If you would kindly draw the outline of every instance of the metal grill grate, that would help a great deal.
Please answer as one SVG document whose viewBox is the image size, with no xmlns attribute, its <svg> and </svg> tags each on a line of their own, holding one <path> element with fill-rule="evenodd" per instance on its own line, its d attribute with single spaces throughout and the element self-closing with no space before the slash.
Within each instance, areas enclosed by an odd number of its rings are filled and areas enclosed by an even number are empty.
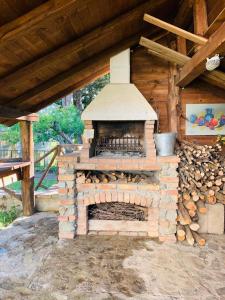
<svg viewBox="0 0 225 300">
<path fill-rule="evenodd" d="M 102 152 L 110 151 L 113 152 L 119 151 L 122 152 L 140 152 L 142 153 L 144 149 L 140 142 L 140 138 L 134 137 L 125 137 L 121 138 L 115 137 L 102 137 L 97 140 L 97 144 L 95 149 L 96 155 Z"/>
</svg>

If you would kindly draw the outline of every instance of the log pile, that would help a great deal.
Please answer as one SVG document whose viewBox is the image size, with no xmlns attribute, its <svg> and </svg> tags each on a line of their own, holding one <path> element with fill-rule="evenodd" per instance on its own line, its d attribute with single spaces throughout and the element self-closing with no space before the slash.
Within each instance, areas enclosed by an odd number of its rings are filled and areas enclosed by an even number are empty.
<svg viewBox="0 0 225 300">
<path fill-rule="evenodd" d="M 113 182 L 122 183 L 140 183 L 144 184 L 151 183 L 156 183 L 156 182 L 153 177 L 153 173 L 149 172 L 146 174 L 139 172 L 131 172 L 133 173 L 125 172 L 114 172 L 106 171 L 108 172 L 101 171 L 103 172 L 97 171 L 91 171 L 87 172 L 83 171 L 78 171 L 76 174 L 76 182 L 77 184 L 90 183 L 109 183 Z"/>
<path fill-rule="evenodd" d="M 147 208 L 127 203 L 120 203 L 114 202 L 116 203 L 105 203 L 93 205 L 89 206 L 88 215 L 89 213 L 89 219 L 106 220 L 131 220 L 146 221 L 147 219 Z"/>
<path fill-rule="evenodd" d="M 224 156 L 222 153 L 222 147 L 219 143 L 212 146 L 203 145 L 203 146 L 194 144 L 186 141 L 178 142 L 176 149 L 176 154 L 180 157 L 180 161 L 178 170 L 179 178 L 178 216 L 177 238 L 180 242 L 185 240 L 192 246 L 195 242 L 201 246 L 205 245 L 205 241 L 197 232 L 200 227 L 198 223 L 199 214 L 206 214 L 207 212 L 206 203 L 213 204 L 217 202 L 225 204 L 225 161 Z"/>
</svg>

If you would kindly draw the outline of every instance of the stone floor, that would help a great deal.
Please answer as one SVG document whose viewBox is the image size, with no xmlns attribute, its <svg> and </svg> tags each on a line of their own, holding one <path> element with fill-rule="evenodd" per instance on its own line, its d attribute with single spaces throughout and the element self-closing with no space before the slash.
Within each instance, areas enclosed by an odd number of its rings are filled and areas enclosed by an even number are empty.
<svg viewBox="0 0 225 300">
<path fill-rule="evenodd" d="M 206 300 L 225 299 L 225 236 L 206 236 L 208 242 L 205 248 L 193 247 L 183 244 L 169 245 L 161 244 L 153 240 L 122 237 L 84 237 L 69 241 L 57 241 L 57 223 L 55 214 L 40 213 L 31 217 L 16 220 L 12 226 L 0 231 L 0 300 L 9 299 L 24 300 L 28 299 L 53 300 L 92 299 L 96 300 L 123 299 L 153 300 L 180 299 L 202 299 Z"/>
</svg>

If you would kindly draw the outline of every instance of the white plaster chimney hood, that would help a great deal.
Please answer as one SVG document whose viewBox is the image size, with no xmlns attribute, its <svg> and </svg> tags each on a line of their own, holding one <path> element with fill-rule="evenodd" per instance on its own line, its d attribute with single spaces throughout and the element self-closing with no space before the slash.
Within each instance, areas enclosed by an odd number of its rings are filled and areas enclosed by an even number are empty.
<svg viewBox="0 0 225 300">
<path fill-rule="evenodd" d="M 145 98 L 136 87 L 135 85 L 130 83 L 130 48 L 109 59 L 110 61 L 110 84 L 106 85 L 96 97 L 87 107 L 81 115 L 82 120 L 105 121 L 134 121 L 157 120 L 157 114 Z"/>
</svg>

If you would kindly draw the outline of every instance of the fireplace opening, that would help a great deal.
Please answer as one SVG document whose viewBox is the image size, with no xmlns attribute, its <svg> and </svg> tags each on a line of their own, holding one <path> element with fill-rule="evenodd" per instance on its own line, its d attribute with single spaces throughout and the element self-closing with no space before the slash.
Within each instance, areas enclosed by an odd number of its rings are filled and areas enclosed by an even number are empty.
<svg viewBox="0 0 225 300">
<path fill-rule="evenodd" d="M 144 121 L 94 121 L 93 124 L 95 135 L 93 143 L 93 156 L 136 156 L 141 157 L 145 156 L 144 141 Z"/>
<path fill-rule="evenodd" d="M 91 205 L 88 206 L 88 216 L 89 220 L 93 219 L 94 220 L 120 220 L 139 221 L 147 221 L 148 219 L 148 209 L 145 207 L 139 206 L 134 204 L 126 203 L 120 203 L 117 202 L 113 203 L 103 203 Z"/>
</svg>

